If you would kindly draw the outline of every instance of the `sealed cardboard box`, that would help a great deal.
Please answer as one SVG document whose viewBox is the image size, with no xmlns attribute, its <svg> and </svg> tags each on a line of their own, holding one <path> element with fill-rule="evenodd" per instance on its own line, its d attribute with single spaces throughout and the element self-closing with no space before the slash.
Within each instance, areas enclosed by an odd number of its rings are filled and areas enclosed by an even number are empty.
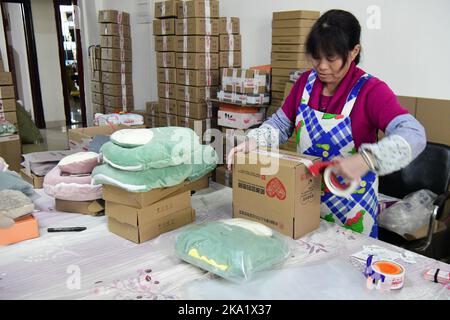
<svg viewBox="0 0 450 320">
<path fill-rule="evenodd" d="M 9 228 L 4 229 L 0 229 L 0 246 L 8 245 L 31 239 L 40 237 L 39 228 L 37 220 L 31 215 L 26 216 L 22 217 L 15 220 L 15 224 Z"/>
<path fill-rule="evenodd" d="M 100 93 L 92 92 L 92 101 L 93 103 L 103 105 L 104 103 L 104 98 L 102 93 Z"/>
<path fill-rule="evenodd" d="M 157 81 L 160 83 L 176 83 L 177 81 L 176 75 L 177 73 L 177 69 L 173 68 L 158 68 L 157 71 Z"/>
<path fill-rule="evenodd" d="M 320 209 L 321 179 L 312 177 L 305 165 L 305 160 L 312 162 L 320 161 L 319 158 L 300 155 L 284 151 L 273 153 L 262 150 L 239 156 L 242 159 L 236 159 L 233 168 L 233 218 L 245 218 L 262 223 L 286 235 L 297 239 L 318 228 L 320 223 Z"/>
<path fill-rule="evenodd" d="M 306 57 L 304 53 L 290 53 L 276 52 L 272 52 L 272 59 L 275 60 L 280 60 L 297 61 L 301 60 L 302 61 L 306 60 Z"/>
<path fill-rule="evenodd" d="M 159 101 L 152 101 L 150 102 L 146 102 L 146 113 L 150 115 L 156 115 L 158 108 Z"/>
<path fill-rule="evenodd" d="M 225 35 L 220 35 L 219 39 L 220 45 L 220 51 L 241 51 L 242 46 L 241 43 L 241 35 L 227 34 Z"/>
<path fill-rule="evenodd" d="M 223 185 L 228 187 L 232 187 L 232 171 L 227 170 L 226 166 L 220 166 L 216 168 L 215 173 L 215 182 L 216 182 Z"/>
<path fill-rule="evenodd" d="M 293 19 L 289 20 L 273 20 L 272 23 L 272 27 L 273 29 L 284 28 L 311 28 L 313 25 L 317 20 L 313 19 Z"/>
<path fill-rule="evenodd" d="M 157 128 L 158 126 L 157 117 L 153 115 L 149 115 L 147 113 L 144 117 L 144 125 L 148 128 Z"/>
<path fill-rule="evenodd" d="M 289 45 L 296 44 L 300 45 L 305 43 L 307 38 L 307 36 L 305 35 L 301 35 L 297 36 L 273 36 L 272 39 L 272 44 L 281 45 Z"/>
<path fill-rule="evenodd" d="M 169 1 L 155 2 L 155 18 L 161 19 L 162 18 L 176 18 L 178 15 L 178 1 L 174 1 L 173 0 Z"/>
<path fill-rule="evenodd" d="M 160 98 L 159 101 L 158 108 L 158 112 L 163 113 L 176 115 L 177 113 L 177 101 L 175 100 L 166 99 Z"/>
<path fill-rule="evenodd" d="M 397 96 L 397 98 L 401 106 L 408 110 L 410 114 L 416 117 L 417 105 L 417 98 L 415 97 Z"/>
<path fill-rule="evenodd" d="M 305 45 L 272 45 L 272 52 L 292 53 L 302 53 L 306 52 L 306 50 Z"/>
<path fill-rule="evenodd" d="M 218 126 L 224 126 L 229 128 L 242 129 L 247 129 L 262 123 L 264 119 L 264 112 L 252 113 L 242 113 L 238 112 L 226 111 L 218 110 Z"/>
<path fill-rule="evenodd" d="M 101 59 L 93 59 L 92 67 L 94 69 L 92 70 L 101 71 Z"/>
<path fill-rule="evenodd" d="M 213 111 L 214 109 L 211 103 L 194 103 L 183 101 L 177 101 L 177 115 L 183 117 L 197 119 L 201 120 L 213 117 Z"/>
<path fill-rule="evenodd" d="M 283 104 L 283 100 L 281 99 L 272 99 L 271 104 L 271 105 L 281 107 Z"/>
<path fill-rule="evenodd" d="M 231 51 L 227 52 L 220 52 L 219 55 L 219 68 L 240 68 L 242 65 L 242 58 L 241 51 Z"/>
<path fill-rule="evenodd" d="M 92 92 L 99 93 L 103 93 L 103 86 L 101 82 L 93 81 L 91 81 L 91 88 Z"/>
<path fill-rule="evenodd" d="M 211 134 L 210 129 L 214 128 L 215 127 L 217 123 L 216 119 L 207 119 L 201 120 L 179 116 L 178 119 L 178 126 L 182 127 L 186 127 L 191 129 L 195 131 L 195 132 L 200 138 L 202 142 L 207 143 L 211 142 Z"/>
<path fill-rule="evenodd" d="M 284 92 L 283 99 L 286 99 L 290 93 L 294 85 L 295 84 L 291 82 L 287 82 L 286 81 L 285 86 Z"/>
<path fill-rule="evenodd" d="M 287 61 L 289 60 L 284 61 L 276 60 L 272 60 L 272 67 L 275 68 L 279 68 L 292 69 L 290 70 L 297 69 L 304 69 L 311 68 L 311 65 L 309 61 L 304 61 L 300 60 L 296 61 Z"/>
<path fill-rule="evenodd" d="M 217 92 L 217 87 L 197 87 L 189 86 L 177 85 L 177 100 L 187 101 L 197 103 L 203 103 L 212 98 L 216 96 Z"/>
<path fill-rule="evenodd" d="M 131 73 L 132 71 L 132 64 L 130 61 L 126 62 L 107 60 L 102 60 L 101 63 L 101 71 L 103 72 L 118 73 Z"/>
<path fill-rule="evenodd" d="M 15 171 L 19 173 L 20 172 L 22 159 L 21 154 L 21 144 L 19 135 L 14 134 L 16 135 L 12 135 L 0 137 L 0 157 L 2 157 L 9 166 L 9 169 Z"/>
<path fill-rule="evenodd" d="M 240 32 L 240 21 L 238 17 L 221 17 L 219 20 L 219 33 L 222 34 L 239 34 Z"/>
<path fill-rule="evenodd" d="M 266 71 L 262 70 L 248 69 L 230 68 L 226 68 L 222 70 L 221 84 L 222 82 L 222 90 L 229 92 L 234 92 L 246 94 L 256 94 L 268 92 L 269 82 L 269 76 Z"/>
<path fill-rule="evenodd" d="M 14 86 L 0 86 L 0 99 L 11 99 L 15 98 L 15 95 Z"/>
<path fill-rule="evenodd" d="M 272 99 L 280 100 L 284 99 L 284 92 L 272 92 Z"/>
<path fill-rule="evenodd" d="M 311 30 L 311 28 L 280 28 L 278 29 L 273 29 L 272 32 L 272 36 L 275 37 L 294 36 L 307 36 Z"/>
<path fill-rule="evenodd" d="M 176 51 L 176 36 L 172 35 L 168 35 L 170 36 L 155 36 L 155 51 L 160 52 L 172 52 Z"/>
<path fill-rule="evenodd" d="M 130 26 L 126 25 L 109 23 L 99 24 L 100 31 L 100 35 L 111 36 L 118 36 L 128 38 L 131 36 Z"/>
<path fill-rule="evenodd" d="M 0 112 L 15 112 L 16 110 L 16 100 L 14 99 L 1 99 L 0 102 Z"/>
<path fill-rule="evenodd" d="M 218 53 L 219 49 L 219 38 L 216 36 L 176 36 L 176 52 L 201 52 L 214 53 Z"/>
<path fill-rule="evenodd" d="M 157 219 L 146 225 L 140 225 L 136 227 L 125 223 L 121 223 L 115 219 L 110 217 L 108 220 L 108 227 L 110 232 L 136 243 L 141 243 L 152 239 L 162 234 L 179 228 L 195 221 L 195 212 L 192 208 L 188 208 Z"/>
<path fill-rule="evenodd" d="M 131 50 L 127 50 L 114 48 L 102 48 L 101 51 L 101 55 L 102 59 L 106 60 L 125 61 L 131 61 L 132 59 L 132 55 Z"/>
<path fill-rule="evenodd" d="M 272 68 L 272 76 L 282 76 L 289 77 L 290 73 L 291 73 L 292 69 L 286 68 Z"/>
<path fill-rule="evenodd" d="M 109 72 L 102 72 L 102 76 L 101 74 L 103 84 L 104 83 L 111 84 L 122 84 L 131 85 L 132 83 L 132 74 L 130 73 Z"/>
<path fill-rule="evenodd" d="M 275 76 L 273 77 L 272 78 L 272 86 L 276 85 L 281 86 L 279 85 L 283 86 L 283 90 L 284 90 L 286 83 L 289 82 L 289 77 L 285 77 Z"/>
<path fill-rule="evenodd" d="M 219 55 L 216 53 L 176 53 L 176 67 L 179 69 L 188 69 L 201 70 L 208 69 L 206 70 L 213 69 L 219 69 Z"/>
<path fill-rule="evenodd" d="M 0 72 L 0 86 L 8 86 L 13 85 L 12 78 L 12 76 L 10 72 Z"/>
<path fill-rule="evenodd" d="M 177 95 L 177 89 L 175 84 L 169 83 L 158 83 L 158 97 L 160 98 L 171 99 L 175 100 Z"/>
<path fill-rule="evenodd" d="M 97 113 L 102 113 L 102 115 L 105 111 L 105 110 L 104 106 L 99 104 L 94 104 L 93 102 L 92 106 L 92 110 L 94 115 Z"/>
<path fill-rule="evenodd" d="M 219 70 L 195 70 L 181 69 L 177 69 L 177 84 L 180 84 L 190 86 L 217 86 L 219 83 Z"/>
<path fill-rule="evenodd" d="M 416 117 L 419 122 L 425 127 L 427 139 L 428 141 L 450 145 L 450 127 L 449 123 L 450 115 L 450 100 L 427 99 L 423 98 L 417 98 L 417 108 Z"/>
<path fill-rule="evenodd" d="M 99 70 L 93 70 L 95 71 L 91 72 L 91 80 L 94 81 L 101 82 L 102 80 L 102 72 Z"/>
<path fill-rule="evenodd" d="M 218 36 L 219 32 L 218 19 L 196 18 L 189 18 L 185 19 L 177 19 L 176 24 L 176 35 L 207 35 Z"/>
<path fill-rule="evenodd" d="M 129 110 L 134 107 L 134 100 L 133 96 L 114 96 L 104 95 L 104 103 L 105 107 L 116 108 L 125 109 Z"/>
<path fill-rule="evenodd" d="M 106 48 L 115 48 L 127 50 L 131 50 L 132 48 L 131 42 L 131 38 L 128 38 L 116 36 L 106 36 L 102 35 L 104 36 L 100 36 L 100 46 Z"/>
<path fill-rule="evenodd" d="M 157 67 L 166 68 L 175 68 L 176 66 L 176 59 L 175 52 L 157 52 L 156 55 Z"/>
<path fill-rule="evenodd" d="M 174 114 L 159 113 L 159 123 L 158 121 L 159 127 L 174 126 L 178 126 L 178 120 L 176 115 Z"/>
<path fill-rule="evenodd" d="M 33 185 L 34 189 L 42 189 L 43 187 L 44 176 L 37 176 L 31 172 L 31 173 L 28 174 L 25 168 L 21 168 L 20 172 L 20 176 L 24 179 L 23 180 Z"/>
<path fill-rule="evenodd" d="M 14 125 L 17 125 L 18 122 L 17 115 L 16 111 L 11 111 L 7 112 L 1 112 L 0 115 L 0 121 L 5 120 Z"/>
<path fill-rule="evenodd" d="M 192 0 L 190 1 L 180 1 L 178 4 L 178 17 L 181 18 L 206 17 L 209 18 L 219 18 L 219 1 L 215 0 L 204 0 L 206 1 L 198 0 Z"/>
<path fill-rule="evenodd" d="M 175 25 L 176 19 L 165 19 L 161 20 L 154 20 L 153 23 L 153 34 L 156 35 L 160 36 L 165 35 L 175 35 Z"/>
<path fill-rule="evenodd" d="M 131 85 L 125 85 L 107 84 L 103 84 L 103 93 L 104 95 L 115 96 L 133 96 L 133 86 Z"/>
<path fill-rule="evenodd" d="M 273 20 L 284 20 L 303 19 L 318 19 L 320 15 L 320 12 L 316 11 L 302 10 L 297 10 L 295 11 L 287 11 L 273 12 Z"/>
<path fill-rule="evenodd" d="M 60 212 L 77 213 L 87 215 L 96 216 L 103 215 L 105 207 L 103 200 L 89 201 L 70 201 L 55 199 L 55 209 Z"/>
<path fill-rule="evenodd" d="M 100 10 L 98 16 L 98 22 L 101 23 L 113 23 L 117 24 L 130 25 L 130 17 L 129 13 L 119 11 L 115 10 Z"/>
</svg>

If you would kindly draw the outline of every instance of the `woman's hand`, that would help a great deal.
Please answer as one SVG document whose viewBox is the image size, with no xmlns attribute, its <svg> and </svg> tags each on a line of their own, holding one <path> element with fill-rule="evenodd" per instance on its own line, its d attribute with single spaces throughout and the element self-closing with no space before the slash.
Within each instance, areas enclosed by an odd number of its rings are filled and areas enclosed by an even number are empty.
<svg viewBox="0 0 450 320">
<path fill-rule="evenodd" d="M 368 166 L 360 154 L 357 154 L 352 156 L 344 158 L 342 157 L 337 157 L 332 160 L 337 163 L 334 166 L 338 175 L 343 177 L 347 182 L 353 180 L 360 181 L 362 177 L 366 175 L 369 170 Z"/>
<path fill-rule="evenodd" d="M 227 170 L 231 170 L 234 159 L 234 155 L 237 153 L 249 153 L 249 152 L 257 149 L 257 143 L 256 139 L 252 138 L 248 138 L 242 143 L 235 147 L 231 149 L 227 157 Z"/>
</svg>

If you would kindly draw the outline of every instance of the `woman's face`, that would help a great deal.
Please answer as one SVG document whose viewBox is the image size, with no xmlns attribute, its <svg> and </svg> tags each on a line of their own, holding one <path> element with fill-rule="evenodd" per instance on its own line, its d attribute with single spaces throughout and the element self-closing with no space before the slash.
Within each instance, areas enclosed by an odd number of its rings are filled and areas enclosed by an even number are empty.
<svg viewBox="0 0 450 320">
<path fill-rule="evenodd" d="M 341 57 L 337 56 L 319 57 L 311 57 L 312 64 L 315 70 L 317 71 L 319 79 L 324 83 L 339 83 L 344 77 L 349 69 L 351 64 L 359 53 L 360 49 L 360 45 L 357 45 L 349 54 L 345 62 Z"/>
</svg>

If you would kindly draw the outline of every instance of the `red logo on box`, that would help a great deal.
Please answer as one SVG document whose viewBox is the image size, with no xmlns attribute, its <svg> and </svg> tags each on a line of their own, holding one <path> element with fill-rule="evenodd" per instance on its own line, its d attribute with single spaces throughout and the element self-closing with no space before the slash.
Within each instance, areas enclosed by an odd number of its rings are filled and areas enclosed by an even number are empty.
<svg viewBox="0 0 450 320">
<path fill-rule="evenodd" d="M 267 183 L 266 190 L 267 195 L 271 198 L 277 197 L 280 200 L 284 200 L 286 197 L 286 190 L 282 182 L 277 178 L 273 178 Z"/>
</svg>

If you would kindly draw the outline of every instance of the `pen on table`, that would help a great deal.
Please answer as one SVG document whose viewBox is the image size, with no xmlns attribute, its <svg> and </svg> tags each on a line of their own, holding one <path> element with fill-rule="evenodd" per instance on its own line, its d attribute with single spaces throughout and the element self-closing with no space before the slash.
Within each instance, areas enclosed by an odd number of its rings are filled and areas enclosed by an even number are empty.
<svg viewBox="0 0 450 320">
<path fill-rule="evenodd" d="M 79 232 L 83 231 L 87 229 L 86 227 L 63 227 L 59 228 L 48 228 L 47 231 L 50 232 Z"/>
</svg>

